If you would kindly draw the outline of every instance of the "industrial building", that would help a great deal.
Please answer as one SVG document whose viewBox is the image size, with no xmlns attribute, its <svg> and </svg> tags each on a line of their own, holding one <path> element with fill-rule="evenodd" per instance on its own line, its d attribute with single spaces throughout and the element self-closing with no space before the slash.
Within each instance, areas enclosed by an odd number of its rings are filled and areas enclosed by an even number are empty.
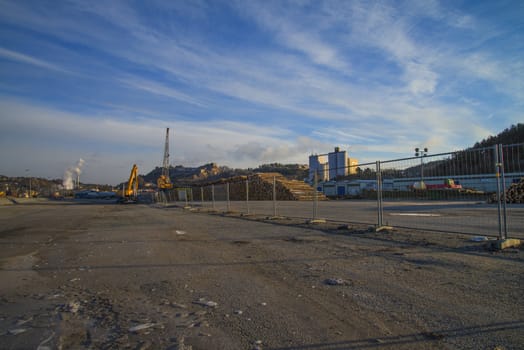
<svg viewBox="0 0 524 350">
<path fill-rule="evenodd" d="M 325 181 L 329 180 L 329 174 L 328 159 L 327 155 L 309 155 L 309 179 L 311 182 L 314 181 L 315 171 L 317 174 L 317 181 Z"/>
<path fill-rule="evenodd" d="M 341 151 L 339 147 L 335 147 L 334 151 L 327 154 L 315 155 L 310 155 L 309 160 L 309 181 L 314 181 L 315 172 L 317 173 L 318 181 L 329 181 L 341 176 L 346 176 L 356 174 L 356 169 L 358 165 L 358 161 L 348 157 L 347 151 Z"/>
<path fill-rule="evenodd" d="M 377 179 L 355 179 L 345 180 L 332 180 L 319 183 L 317 189 L 320 192 L 329 197 L 342 196 L 356 196 L 360 195 L 365 191 L 377 191 Z M 465 189 L 466 194 L 471 194 L 477 191 L 480 193 L 495 193 L 497 190 L 497 177 L 493 174 L 480 174 L 478 175 L 458 175 L 454 176 L 454 184 L 461 184 L 461 189 Z M 403 191 L 413 192 L 413 185 L 419 182 L 421 178 L 414 177 L 410 178 L 399 178 L 383 179 L 382 184 L 382 191 L 389 191 L 399 193 Z M 508 189 L 512 184 L 519 182 L 523 175 L 521 172 L 505 173 L 505 185 Z M 430 177 L 425 177 L 424 181 L 426 185 L 430 185 L 443 184 L 448 178 L 448 176 L 434 176 Z"/>
</svg>

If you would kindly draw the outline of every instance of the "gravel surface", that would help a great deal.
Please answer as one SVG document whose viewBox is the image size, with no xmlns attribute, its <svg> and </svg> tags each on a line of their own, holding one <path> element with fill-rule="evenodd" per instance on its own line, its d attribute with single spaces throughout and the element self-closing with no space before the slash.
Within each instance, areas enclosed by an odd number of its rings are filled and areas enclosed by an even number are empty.
<svg viewBox="0 0 524 350">
<path fill-rule="evenodd" d="M 374 232 L 365 227 L 330 224 L 309 225 L 299 219 L 273 218 L 193 211 L 175 207 L 99 204 L 87 205 L 37 203 L 32 205 L 7 205 L 0 207 L 0 339 L 1 349 L 281 349 L 524 349 L 524 308 L 522 302 L 524 255 L 522 248 L 497 252 L 486 249 L 485 242 L 473 242 L 470 236 L 402 230 Z"/>
</svg>

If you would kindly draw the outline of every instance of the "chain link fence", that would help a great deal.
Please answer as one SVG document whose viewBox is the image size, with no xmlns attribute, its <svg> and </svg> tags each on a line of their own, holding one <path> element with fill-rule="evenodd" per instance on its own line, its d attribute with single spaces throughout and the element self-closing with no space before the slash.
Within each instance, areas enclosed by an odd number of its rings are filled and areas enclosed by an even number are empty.
<svg viewBox="0 0 524 350">
<path fill-rule="evenodd" d="M 524 150 L 524 144 L 504 145 L 431 155 L 421 151 L 413 157 L 347 166 L 343 171 L 329 169 L 336 177 L 328 181 L 319 181 L 316 175 L 309 187 L 300 181 L 287 179 L 279 174 L 260 174 L 236 177 L 212 184 L 179 188 L 157 195 L 157 202 L 171 203 L 223 212 L 236 212 L 245 215 L 260 215 L 277 218 L 281 217 L 300 218 L 308 220 L 326 220 L 334 222 L 368 224 L 376 227 L 387 226 L 498 237 L 522 237 L 524 232 Z"/>
</svg>

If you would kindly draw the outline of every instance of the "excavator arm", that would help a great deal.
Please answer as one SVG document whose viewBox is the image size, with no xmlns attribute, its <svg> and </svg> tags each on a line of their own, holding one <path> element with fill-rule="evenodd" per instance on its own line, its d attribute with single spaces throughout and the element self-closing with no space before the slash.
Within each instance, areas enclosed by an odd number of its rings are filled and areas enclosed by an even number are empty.
<svg viewBox="0 0 524 350">
<path fill-rule="evenodd" d="M 138 168 L 136 164 L 134 164 L 131 171 L 124 193 L 124 197 L 127 198 L 136 198 L 138 189 Z"/>
</svg>

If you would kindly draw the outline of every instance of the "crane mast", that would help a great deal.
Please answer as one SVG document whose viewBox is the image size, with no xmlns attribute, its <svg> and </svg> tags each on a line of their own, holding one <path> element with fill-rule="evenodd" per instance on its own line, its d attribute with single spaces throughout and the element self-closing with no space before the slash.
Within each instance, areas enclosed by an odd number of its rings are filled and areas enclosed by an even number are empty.
<svg viewBox="0 0 524 350">
<path fill-rule="evenodd" d="M 166 133 L 165 144 L 164 151 L 163 164 L 162 175 L 164 175 L 168 180 L 169 178 L 169 128 L 167 128 Z"/>
<path fill-rule="evenodd" d="M 160 176 L 157 180 L 157 185 L 160 190 L 166 190 L 174 188 L 170 180 L 169 171 L 169 128 L 166 129 L 166 134 L 164 150 L 164 155 L 163 159 L 162 172 Z"/>
</svg>

